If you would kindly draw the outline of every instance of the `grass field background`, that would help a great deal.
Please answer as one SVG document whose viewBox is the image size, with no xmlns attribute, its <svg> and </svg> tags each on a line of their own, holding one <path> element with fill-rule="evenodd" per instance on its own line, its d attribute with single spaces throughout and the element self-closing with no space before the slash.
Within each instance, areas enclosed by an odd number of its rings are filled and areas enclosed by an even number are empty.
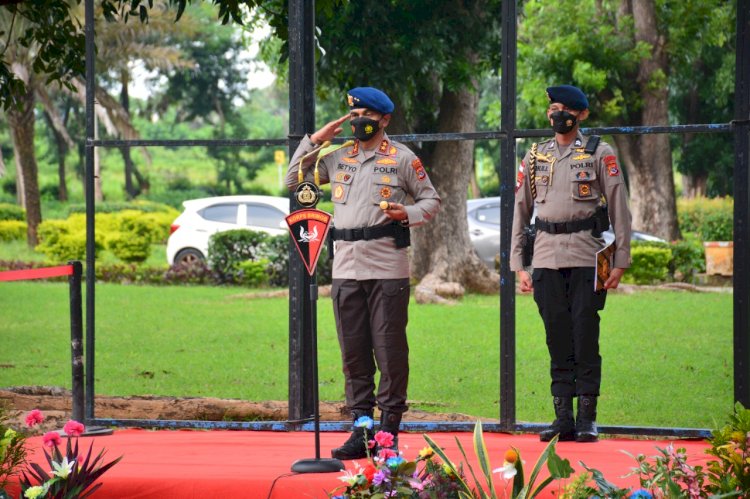
<svg viewBox="0 0 750 499">
<path fill-rule="evenodd" d="M 132 395 L 209 396 L 259 401 L 287 399 L 288 335 L 288 301 L 284 298 L 247 298 L 249 291 L 238 288 L 204 287 L 156 287 L 97 284 L 96 349 L 96 393 L 100 395 Z M 598 422 L 609 425 L 651 425 L 681 427 L 715 427 L 732 410 L 732 294 L 645 291 L 630 295 L 611 293 L 602 316 L 601 349 L 604 363 Z M 410 304 L 409 333 L 411 367 L 409 397 L 411 407 L 438 412 L 457 412 L 496 419 L 499 414 L 499 300 L 497 296 L 469 296 L 456 306 Z M 68 291 L 65 283 L 17 282 L 0 284 L 0 386 L 35 385 L 70 386 Z M 517 296 L 517 417 L 519 421 L 544 422 L 552 415 L 546 346 L 541 322 L 531 296 Z M 343 400 L 343 378 L 330 301 L 322 296 L 318 305 L 320 399 Z"/>
</svg>

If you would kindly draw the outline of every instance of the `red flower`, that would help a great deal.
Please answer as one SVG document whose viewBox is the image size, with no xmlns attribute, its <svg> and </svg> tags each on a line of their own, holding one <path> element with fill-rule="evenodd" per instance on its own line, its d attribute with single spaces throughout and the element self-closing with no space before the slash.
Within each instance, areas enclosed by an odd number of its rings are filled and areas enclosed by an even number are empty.
<svg viewBox="0 0 750 499">
<path fill-rule="evenodd" d="M 25 422 L 28 427 L 32 427 L 44 421 L 44 416 L 39 409 L 35 409 L 30 411 L 26 417 Z"/>
<path fill-rule="evenodd" d="M 85 428 L 83 424 L 77 421 L 73 420 L 69 420 L 64 426 L 64 430 L 67 435 L 73 437 L 78 437 L 84 432 Z"/>
<path fill-rule="evenodd" d="M 56 446 L 60 444 L 61 440 L 60 434 L 54 431 L 44 433 L 43 438 L 43 444 L 47 447 L 51 448 Z"/>
<path fill-rule="evenodd" d="M 376 472 L 377 471 L 375 467 L 372 463 L 368 463 L 365 467 L 363 471 L 364 476 L 367 478 L 368 486 L 372 483 L 373 478 Z"/>
<path fill-rule="evenodd" d="M 381 448 L 378 453 L 378 457 L 384 460 L 386 460 L 398 456 L 398 453 L 393 450 L 389 448 Z"/>
<path fill-rule="evenodd" d="M 375 434 L 374 438 L 380 447 L 388 448 L 393 445 L 394 437 L 390 432 L 379 431 Z"/>
</svg>

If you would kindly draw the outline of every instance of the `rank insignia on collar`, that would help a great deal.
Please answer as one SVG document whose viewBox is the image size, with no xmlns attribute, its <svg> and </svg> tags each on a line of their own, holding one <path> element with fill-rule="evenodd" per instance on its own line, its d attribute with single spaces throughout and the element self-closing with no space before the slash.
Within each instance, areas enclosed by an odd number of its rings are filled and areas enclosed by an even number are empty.
<svg viewBox="0 0 750 499">
<path fill-rule="evenodd" d="M 393 165 L 397 164 L 398 162 L 395 160 L 388 158 L 383 158 L 385 159 L 380 159 L 376 161 L 376 164 Z"/>
<path fill-rule="evenodd" d="M 426 173 L 424 168 L 419 158 L 415 158 L 412 162 L 412 168 L 415 170 L 418 180 L 423 181 L 426 177 Z"/>
<path fill-rule="evenodd" d="M 389 155 L 394 156 L 397 154 L 397 148 L 395 146 L 391 146 L 390 150 L 389 151 Z"/>
<path fill-rule="evenodd" d="M 382 154 L 387 154 L 389 144 L 387 140 L 384 139 L 380 144 L 378 152 Z"/>
<path fill-rule="evenodd" d="M 590 184 L 586 183 L 580 183 L 578 187 L 578 193 L 580 197 L 587 197 L 591 196 L 591 191 Z"/>
<path fill-rule="evenodd" d="M 576 138 L 575 143 L 574 141 L 574 146 L 577 147 L 578 147 L 582 146 L 582 142 L 580 138 Z"/>
<path fill-rule="evenodd" d="M 392 196 L 392 191 L 390 187 L 386 186 L 385 186 L 380 189 L 380 196 L 384 199 L 388 199 Z"/>
<path fill-rule="evenodd" d="M 354 145 L 349 153 L 350 156 L 354 156 L 358 154 L 359 150 L 359 140 L 355 141 Z"/>
<path fill-rule="evenodd" d="M 555 143 L 556 142 L 552 141 L 548 143 L 547 149 L 553 149 L 555 144 Z"/>
<path fill-rule="evenodd" d="M 589 154 L 580 154 L 572 158 L 574 160 L 581 160 L 590 158 L 592 156 Z"/>
</svg>

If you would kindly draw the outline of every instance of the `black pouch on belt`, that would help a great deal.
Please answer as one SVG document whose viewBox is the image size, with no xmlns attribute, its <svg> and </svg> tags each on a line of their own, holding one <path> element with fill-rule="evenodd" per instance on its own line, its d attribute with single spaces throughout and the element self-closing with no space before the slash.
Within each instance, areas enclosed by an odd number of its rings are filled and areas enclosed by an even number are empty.
<svg viewBox="0 0 750 499">
<path fill-rule="evenodd" d="M 535 239 L 536 235 L 536 229 L 535 225 L 532 225 L 524 227 L 523 239 L 522 256 L 522 262 L 524 267 L 532 266 L 531 265 L 533 257 Z"/>
</svg>

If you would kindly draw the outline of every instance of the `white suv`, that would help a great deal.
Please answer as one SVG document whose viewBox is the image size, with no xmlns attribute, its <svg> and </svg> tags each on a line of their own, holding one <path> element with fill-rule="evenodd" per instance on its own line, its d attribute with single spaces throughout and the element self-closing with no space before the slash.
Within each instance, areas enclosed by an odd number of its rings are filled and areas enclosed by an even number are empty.
<svg viewBox="0 0 750 499">
<path fill-rule="evenodd" d="M 282 197 L 251 195 L 237 195 L 196 199 L 183 202 L 184 210 L 172 223 L 166 252 L 169 265 L 193 262 L 206 259 L 208 250 L 209 239 L 212 234 L 235 229 L 248 229 L 267 233 L 273 235 L 280 235 L 288 232 L 285 218 L 289 213 L 289 199 Z"/>
</svg>

